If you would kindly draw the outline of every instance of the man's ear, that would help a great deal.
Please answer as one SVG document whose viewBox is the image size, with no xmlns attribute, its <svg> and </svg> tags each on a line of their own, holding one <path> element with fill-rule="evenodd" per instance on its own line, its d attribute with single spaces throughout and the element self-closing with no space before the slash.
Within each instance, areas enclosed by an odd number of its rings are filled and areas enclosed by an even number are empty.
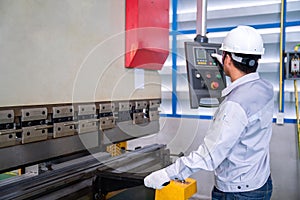
<svg viewBox="0 0 300 200">
<path fill-rule="evenodd" d="M 224 62 L 227 62 L 227 64 L 230 62 L 232 62 L 231 58 L 228 53 L 227 55 L 226 53 L 225 57 Z"/>
</svg>

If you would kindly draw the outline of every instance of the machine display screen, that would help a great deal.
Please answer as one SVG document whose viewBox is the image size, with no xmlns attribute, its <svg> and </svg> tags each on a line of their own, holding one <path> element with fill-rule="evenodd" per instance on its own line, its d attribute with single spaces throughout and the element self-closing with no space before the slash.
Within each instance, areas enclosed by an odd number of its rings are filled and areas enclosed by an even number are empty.
<svg viewBox="0 0 300 200">
<path fill-rule="evenodd" d="M 194 48 L 194 52 L 195 64 L 198 65 L 202 65 L 215 66 L 217 65 L 213 58 L 210 56 L 212 53 L 216 53 L 216 49 L 209 49 L 201 47 L 196 47 Z"/>
</svg>

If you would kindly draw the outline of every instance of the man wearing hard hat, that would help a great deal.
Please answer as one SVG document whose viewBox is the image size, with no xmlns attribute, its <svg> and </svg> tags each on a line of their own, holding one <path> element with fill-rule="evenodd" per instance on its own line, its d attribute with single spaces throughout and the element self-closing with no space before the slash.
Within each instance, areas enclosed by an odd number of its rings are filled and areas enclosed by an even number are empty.
<svg viewBox="0 0 300 200">
<path fill-rule="evenodd" d="M 203 142 L 196 151 L 191 152 L 189 155 L 177 159 L 175 163 L 163 169 L 153 172 L 144 179 L 145 186 L 157 189 L 161 189 L 165 183 L 171 180 L 176 179 L 184 180 L 192 174 L 201 169 L 207 170 L 215 172 L 215 186 L 212 192 L 212 200 L 222 199 L 226 200 L 235 199 L 270 199 L 272 194 L 272 182 L 270 172 L 270 164 L 269 145 L 272 133 L 273 103 L 273 89 L 271 84 L 261 79 L 259 75 L 256 71 L 258 66 L 258 61 L 264 53 L 263 41 L 261 36 L 254 28 L 247 26 L 239 26 L 230 31 L 225 38 L 220 49 L 223 51 L 223 55 L 213 55 L 223 66 L 225 74 L 230 77 L 232 83 L 222 91 L 222 96 L 224 100 L 220 105 L 214 116 Z"/>
</svg>

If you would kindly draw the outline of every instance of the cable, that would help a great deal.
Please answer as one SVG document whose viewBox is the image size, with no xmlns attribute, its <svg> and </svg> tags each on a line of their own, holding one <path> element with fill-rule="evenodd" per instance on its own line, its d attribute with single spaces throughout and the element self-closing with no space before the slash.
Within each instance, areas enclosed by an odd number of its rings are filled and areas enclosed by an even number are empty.
<svg viewBox="0 0 300 200">
<path fill-rule="evenodd" d="M 297 80 L 294 80 L 294 84 L 295 100 L 296 116 L 297 123 L 297 127 L 298 143 L 298 155 L 300 159 L 300 130 L 299 115 L 298 100 L 298 93 L 297 84 Z"/>
</svg>

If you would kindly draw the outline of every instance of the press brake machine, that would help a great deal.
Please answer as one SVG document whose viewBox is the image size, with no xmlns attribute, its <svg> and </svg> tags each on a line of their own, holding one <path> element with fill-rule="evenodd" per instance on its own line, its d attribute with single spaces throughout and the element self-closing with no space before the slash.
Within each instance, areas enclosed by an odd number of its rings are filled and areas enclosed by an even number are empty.
<svg viewBox="0 0 300 200">
<path fill-rule="evenodd" d="M 169 53 L 169 1 L 106 0 L 102 1 L 56 1 L 48 0 L 41 2 L 31 0 L 22 2 L 10 1 L 1 2 L 1 8 L 7 12 L 0 12 L 1 33 L 0 68 L 0 173 L 18 170 L 21 175 L 0 181 L 0 199 L 105 199 L 109 192 L 143 184 L 143 178 L 152 171 L 162 168 L 170 164 L 170 154 L 165 145 L 154 144 L 129 151 L 126 147 L 126 141 L 159 132 L 159 109 L 161 102 L 161 81 L 157 70 L 161 69 Z M 25 173 L 29 166 L 39 166 L 35 173 Z M 149 15 L 154 15 L 161 20 L 148 20 Z M 147 14 L 147 19 L 142 14 Z"/>
</svg>

